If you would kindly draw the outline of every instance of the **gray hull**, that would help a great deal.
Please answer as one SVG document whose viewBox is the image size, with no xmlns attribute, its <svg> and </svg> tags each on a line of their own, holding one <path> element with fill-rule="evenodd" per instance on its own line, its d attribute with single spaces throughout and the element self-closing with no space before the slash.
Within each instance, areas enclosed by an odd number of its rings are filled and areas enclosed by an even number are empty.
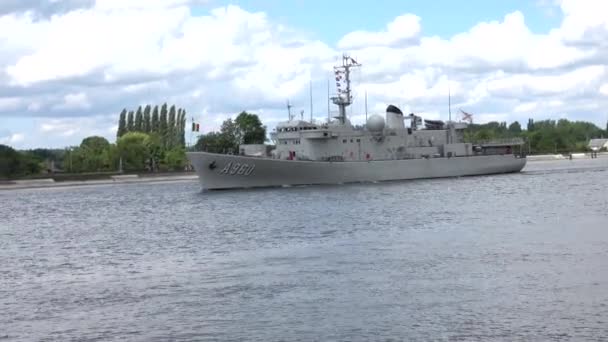
<svg viewBox="0 0 608 342">
<path fill-rule="evenodd" d="M 512 155 L 496 155 L 444 158 L 343 162 L 299 161 L 217 154 L 202 152 L 191 152 L 187 154 L 198 175 L 203 190 L 281 186 L 292 185 L 333 184 L 415 179 L 481 175 L 520 172 L 526 164 L 526 158 L 518 158 Z"/>
</svg>

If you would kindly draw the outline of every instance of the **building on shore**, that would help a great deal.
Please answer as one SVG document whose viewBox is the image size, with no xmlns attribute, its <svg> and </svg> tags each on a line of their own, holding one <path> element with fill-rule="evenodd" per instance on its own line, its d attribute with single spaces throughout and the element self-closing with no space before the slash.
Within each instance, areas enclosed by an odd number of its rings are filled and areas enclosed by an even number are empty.
<svg viewBox="0 0 608 342">
<path fill-rule="evenodd" d="M 595 152 L 604 150 L 608 150 L 608 139 L 591 139 L 589 142 L 588 146 L 591 150 Z"/>
</svg>

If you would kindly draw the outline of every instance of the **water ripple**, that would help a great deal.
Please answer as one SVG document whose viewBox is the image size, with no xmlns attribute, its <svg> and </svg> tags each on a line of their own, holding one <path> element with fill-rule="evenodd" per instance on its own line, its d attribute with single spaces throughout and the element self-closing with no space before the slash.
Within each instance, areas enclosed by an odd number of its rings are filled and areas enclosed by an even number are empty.
<svg viewBox="0 0 608 342">
<path fill-rule="evenodd" d="M 605 185 L 608 174 L 606 160 L 530 163 L 523 174 L 337 186 L 198 193 L 196 183 L 107 186 L 0 192 L 0 341 L 111 340 L 147 341 L 236 340 L 421 340 L 477 341 L 508 340 L 604 340 L 608 333 L 608 198 Z"/>
</svg>

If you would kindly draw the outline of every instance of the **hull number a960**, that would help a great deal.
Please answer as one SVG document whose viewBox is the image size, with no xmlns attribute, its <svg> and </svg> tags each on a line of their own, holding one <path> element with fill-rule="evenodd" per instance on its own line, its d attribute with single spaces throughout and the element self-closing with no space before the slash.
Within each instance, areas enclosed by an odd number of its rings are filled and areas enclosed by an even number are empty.
<svg viewBox="0 0 608 342">
<path fill-rule="evenodd" d="M 248 176 L 253 172 L 255 168 L 255 164 L 237 163 L 229 162 L 221 169 L 220 174 L 237 175 L 241 175 Z"/>
</svg>

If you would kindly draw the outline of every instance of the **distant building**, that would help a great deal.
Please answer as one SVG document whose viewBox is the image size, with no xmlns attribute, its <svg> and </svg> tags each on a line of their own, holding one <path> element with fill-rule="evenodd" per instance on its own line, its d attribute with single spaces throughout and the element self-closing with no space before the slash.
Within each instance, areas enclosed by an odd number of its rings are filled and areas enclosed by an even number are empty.
<svg viewBox="0 0 608 342">
<path fill-rule="evenodd" d="M 608 150 L 608 139 L 591 139 L 589 142 L 588 147 L 593 151 Z"/>
</svg>

